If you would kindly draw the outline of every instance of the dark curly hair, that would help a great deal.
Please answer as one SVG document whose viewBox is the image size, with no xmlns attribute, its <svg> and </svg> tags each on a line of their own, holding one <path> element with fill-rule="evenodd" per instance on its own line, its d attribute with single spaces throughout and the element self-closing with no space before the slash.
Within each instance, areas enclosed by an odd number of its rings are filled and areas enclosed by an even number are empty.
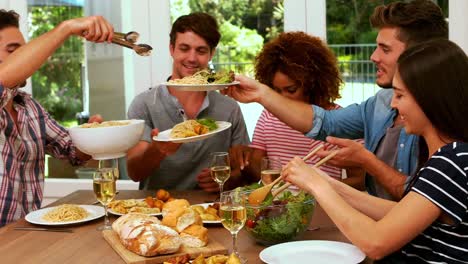
<svg viewBox="0 0 468 264">
<path fill-rule="evenodd" d="M 221 37 L 218 26 L 217 21 L 210 15 L 206 13 L 199 12 L 195 12 L 190 14 L 181 16 L 173 23 L 172 28 L 170 34 L 170 44 L 175 45 L 177 33 L 184 33 L 188 31 L 191 31 L 203 38 L 207 43 L 210 47 L 211 51 L 217 46 Z"/>
<path fill-rule="evenodd" d="M 448 25 L 446 20 L 440 7 L 432 1 L 428 0 L 416 0 L 409 2 L 394 2 L 390 4 L 376 7 L 370 18 L 371 25 L 375 28 L 392 27 L 398 27 L 399 29 L 398 39 L 406 44 L 406 47 L 429 40 L 439 38 L 448 38 Z"/>
<path fill-rule="evenodd" d="M 309 103 L 317 105 L 327 109 L 335 107 L 334 100 L 340 98 L 339 89 L 342 82 L 337 64 L 337 60 L 333 53 L 319 38 L 311 36 L 303 32 L 285 32 L 266 44 L 256 58 L 255 67 L 255 76 L 258 81 L 272 87 L 272 81 L 275 73 L 279 71 L 286 75 L 295 82 L 296 86 L 304 88 L 305 94 L 309 99 Z"/>
<path fill-rule="evenodd" d="M 3 30 L 4 28 L 11 27 L 19 28 L 19 16 L 15 11 L 11 10 L 8 11 L 4 9 L 0 9 L 0 30 Z"/>
</svg>

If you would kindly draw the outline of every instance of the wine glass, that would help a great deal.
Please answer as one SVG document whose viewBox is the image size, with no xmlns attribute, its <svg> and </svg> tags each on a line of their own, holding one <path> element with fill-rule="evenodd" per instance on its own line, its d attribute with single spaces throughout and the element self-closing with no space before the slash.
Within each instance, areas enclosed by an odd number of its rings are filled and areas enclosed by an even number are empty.
<svg viewBox="0 0 468 264">
<path fill-rule="evenodd" d="M 230 176 L 231 169 L 230 166 L 230 161 L 229 154 L 226 152 L 215 152 L 211 154 L 210 169 L 211 176 L 215 182 L 217 182 L 219 186 L 220 190 L 220 195 L 223 191 L 223 186 Z"/>
<path fill-rule="evenodd" d="M 115 168 L 99 168 L 93 175 L 93 190 L 95 194 L 96 198 L 104 207 L 105 213 L 104 225 L 97 228 L 97 230 L 108 230 L 112 228 L 109 221 L 108 216 L 108 204 L 114 199 L 116 192 L 116 185 Z"/>
<path fill-rule="evenodd" d="M 233 246 L 232 253 L 236 254 L 242 261 L 243 259 L 238 252 L 236 243 L 237 237 L 238 232 L 242 229 L 245 224 L 246 220 L 246 213 L 245 202 L 247 198 L 247 193 L 236 190 L 231 191 L 222 192 L 220 198 L 220 204 L 219 213 L 221 220 L 222 225 L 231 233 Z"/>
<path fill-rule="evenodd" d="M 264 157 L 263 159 L 262 157 L 261 168 L 261 180 L 264 186 L 276 180 L 279 177 L 281 173 L 282 167 L 281 161 L 279 157 Z"/>
</svg>

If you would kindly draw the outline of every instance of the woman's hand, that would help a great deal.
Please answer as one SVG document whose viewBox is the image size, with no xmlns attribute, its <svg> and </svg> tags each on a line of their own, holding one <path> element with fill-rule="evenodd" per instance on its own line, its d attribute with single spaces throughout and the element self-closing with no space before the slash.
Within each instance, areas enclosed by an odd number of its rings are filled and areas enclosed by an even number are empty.
<svg viewBox="0 0 468 264">
<path fill-rule="evenodd" d="M 259 102 L 263 99 L 266 91 L 270 90 L 270 88 L 262 84 L 255 80 L 245 76 L 241 75 L 236 75 L 235 79 L 241 84 L 228 87 L 227 89 L 221 90 L 222 93 L 229 96 L 242 103 Z"/>
<path fill-rule="evenodd" d="M 319 169 L 308 165 L 299 157 L 295 157 L 285 166 L 283 168 L 282 172 L 282 176 L 286 181 L 290 182 L 295 185 L 304 190 L 313 194 L 314 192 L 314 188 L 322 184 L 330 178 L 328 175 Z"/>
<path fill-rule="evenodd" d="M 368 150 L 364 146 L 364 145 L 354 140 L 340 138 L 328 136 L 326 139 L 328 143 L 338 146 L 340 148 L 337 154 L 331 159 L 327 163 L 327 164 L 341 168 L 352 168 L 357 167 L 362 168 L 366 161 L 367 157 Z M 316 155 L 321 158 L 326 157 L 333 150 L 320 150 Z"/>
</svg>

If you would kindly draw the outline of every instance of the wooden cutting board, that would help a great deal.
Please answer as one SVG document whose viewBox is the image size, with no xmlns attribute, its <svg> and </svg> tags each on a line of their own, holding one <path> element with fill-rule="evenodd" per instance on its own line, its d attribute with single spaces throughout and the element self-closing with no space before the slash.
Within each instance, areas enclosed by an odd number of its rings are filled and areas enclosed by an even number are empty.
<svg viewBox="0 0 468 264">
<path fill-rule="evenodd" d="M 190 248 L 182 247 L 177 253 L 166 255 L 161 255 L 153 257 L 144 257 L 136 254 L 126 249 L 121 243 L 119 239 L 117 234 L 112 230 L 103 230 L 102 233 L 105 239 L 111 246 L 121 257 L 126 263 L 131 264 L 144 264 L 161 263 L 171 258 L 182 255 L 189 254 L 192 259 L 197 257 L 198 255 L 202 254 L 206 257 L 218 254 L 226 254 L 227 250 L 224 246 L 210 237 L 207 246 L 200 248 Z"/>
</svg>

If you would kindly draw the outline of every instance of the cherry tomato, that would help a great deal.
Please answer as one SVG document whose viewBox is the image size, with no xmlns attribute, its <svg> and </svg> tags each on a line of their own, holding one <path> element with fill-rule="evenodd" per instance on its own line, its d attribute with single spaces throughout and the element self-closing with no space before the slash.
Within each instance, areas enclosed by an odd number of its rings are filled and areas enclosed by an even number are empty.
<svg viewBox="0 0 468 264">
<path fill-rule="evenodd" d="M 246 222 L 247 227 L 251 228 L 255 228 L 256 224 L 254 220 L 250 219 L 249 218 Z"/>
</svg>

